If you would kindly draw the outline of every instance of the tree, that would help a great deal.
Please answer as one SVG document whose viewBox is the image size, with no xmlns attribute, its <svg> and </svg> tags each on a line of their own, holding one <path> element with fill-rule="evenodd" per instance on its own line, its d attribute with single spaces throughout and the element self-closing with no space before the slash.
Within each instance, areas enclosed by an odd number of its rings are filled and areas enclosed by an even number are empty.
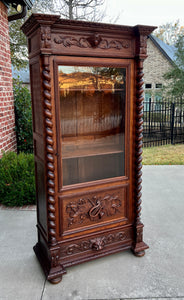
<svg viewBox="0 0 184 300">
<path fill-rule="evenodd" d="M 55 14 L 53 13 L 61 14 L 61 17 L 71 19 L 97 21 L 99 21 L 103 19 L 105 15 L 105 11 L 100 9 L 103 5 L 105 0 L 83 0 L 85 1 L 79 0 L 59 0 L 55 1 L 43 0 L 35 0 L 32 10 L 29 13 L 30 16 L 31 12 L 38 13 L 46 13 Z M 9 23 L 10 43 L 11 58 L 12 64 L 16 69 L 24 68 L 28 65 L 28 61 L 27 42 L 26 37 L 19 28 L 24 24 L 25 18 L 23 19 L 17 20 Z M 9 15 L 10 15 L 16 12 L 14 8 L 10 6 L 9 11 Z"/>
<path fill-rule="evenodd" d="M 104 0 L 83 0 L 85 1 L 77 0 L 58 0 L 61 9 L 60 12 L 63 17 L 71 19 L 82 20 L 96 21 L 100 21 L 104 18 L 105 14 L 104 9 L 102 12 L 101 9 L 104 3 Z"/>
<path fill-rule="evenodd" d="M 32 122 L 32 116 L 31 101 L 31 97 L 30 92 L 27 88 L 23 86 L 21 80 L 17 79 L 13 81 L 14 102 L 15 116 L 15 127 L 17 142 L 17 148 L 19 154 L 19 152 L 32 153 L 33 151 L 33 143 Z"/>
<path fill-rule="evenodd" d="M 57 10 L 57 6 L 54 0 L 35 0 L 32 8 L 32 12 L 35 13 L 46 13 L 53 14 L 58 13 Z"/>
<path fill-rule="evenodd" d="M 184 95 L 184 35 L 180 35 L 176 43 L 175 61 L 174 64 L 173 68 L 164 75 L 164 77 L 167 81 L 168 79 L 168 83 L 165 87 L 165 89 L 168 95 L 178 97 L 183 97 Z"/>
<path fill-rule="evenodd" d="M 173 45 L 177 42 L 178 36 L 184 34 L 184 26 L 181 26 L 179 20 L 178 20 L 173 23 L 172 22 L 168 23 L 165 24 L 160 26 L 154 31 L 154 35 L 163 41 L 167 44 L 169 45 Z"/>
<path fill-rule="evenodd" d="M 13 21 L 9 23 L 10 46 L 11 56 L 11 61 L 13 66 L 17 69 L 23 68 L 27 66 L 28 64 L 28 59 L 27 42 L 26 37 L 22 32 L 20 29 L 20 28 L 23 24 L 25 20 L 26 19 L 18 19 L 20 20 Z M 8 9 L 8 14 L 11 15 L 16 12 L 14 8 L 10 6 L 9 11 Z"/>
<path fill-rule="evenodd" d="M 48 12 L 54 13 L 53 12 L 60 14 L 62 18 L 64 18 L 74 20 L 81 20 L 96 21 L 100 21 L 104 18 L 105 14 L 105 9 L 102 9 L 102 8 L 104 4 L 105 0 L 58 0 L 54 1 L 36 0 L 34 3 L 33 9 L 34 11 L 45 12 L 49 13 Z"/>
<path fill-rule="evenodd" d="M 104 6 L 105 0 L 55 0 L 57 1 L 51 0 L 35 0 L 32 10 L 29 13 L 30 16 L 31 12 L 38 13 L 60 14 L 62 18 L 68 19 L 83 20 L 94 21 L 98 22 L 104 20 L 105 16 L 107 21 L 111 23 L 115 23 L 120 15 L 111 18 L 105 14 L 105 10 L 106 10 Z M 20 29 L 26 18 L 16 21 L 10 22 L 9 29 L 10 35 L 10 39 L 11 57 L 13 66 L 17 69 L 27 66 L 28 62 L 27 44 L 25 36 Z M 10 7 L 9 14 L 15 12 L 14 8 Z"/>
</svg>

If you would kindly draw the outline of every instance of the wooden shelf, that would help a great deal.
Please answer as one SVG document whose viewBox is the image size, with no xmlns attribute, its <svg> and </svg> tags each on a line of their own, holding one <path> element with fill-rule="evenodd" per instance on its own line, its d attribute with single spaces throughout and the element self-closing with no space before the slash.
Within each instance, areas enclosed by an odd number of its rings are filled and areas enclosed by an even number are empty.
<svg viewBox="0 0 184 300">
<path fill-rule="evenodd" d="M 110 147 L 108 149 L 103 147 L 97 147 L 85 149 L 78 149 L 74 148 L 69 150 L 66 149 L 62 150 L 62 158 L 65 159 L 84 157 L 92 156 L 103 155 L 114 154 L 118 153 L 122 153 L 125 152 L 121 149 L 114 146 Z"/>
<path fill-rule="evenodd" d="M 117 135 L 105 136 L 100 136 L 99 134 L 98 138 L 94 136 L 86 136 L 66 137 L 62 139 L 62 159 L 68 159 L 68 158 L 93 156 L 120 153 L 124 152 L 124 134 L 115 134 Z"/>
</svg>

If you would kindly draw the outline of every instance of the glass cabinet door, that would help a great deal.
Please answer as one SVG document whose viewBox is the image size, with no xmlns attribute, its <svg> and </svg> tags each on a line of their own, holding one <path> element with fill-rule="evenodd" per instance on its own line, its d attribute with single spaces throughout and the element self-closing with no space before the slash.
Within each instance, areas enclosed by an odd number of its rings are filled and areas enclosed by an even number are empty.
<svg viewBox="0 0 184 300">
<path fill-rule="evenodd" d="M 62 171 L 63 185 L 68 185 L 93 181 L 122 176 L 125 175 L 125 110 L 126 88 L 126 68 L 75 66 L 60 66 L 58 67 L 59 81 L 60 113 Z"/>
</svg>

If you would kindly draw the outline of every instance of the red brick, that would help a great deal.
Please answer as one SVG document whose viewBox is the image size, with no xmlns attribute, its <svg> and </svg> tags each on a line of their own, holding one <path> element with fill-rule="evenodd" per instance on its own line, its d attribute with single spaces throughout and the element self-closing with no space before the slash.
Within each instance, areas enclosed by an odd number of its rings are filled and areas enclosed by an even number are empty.
<svg viewBox="0 0 184 300">
<path fill-rule="evenodd" d="M 0 153 L 1 153 L 1 150 L 10 151 L 16 151 L 16 137 L 14 129 L 15 124 L 14 109 L 14 104 L 12 86 L 12 76 L 11 65 L 10 54 L 9 35 L 9 31 L 7 15 L 7 9 L 5 5 L 0 1 Z M 2 155 L 0 154 L 1 158 Z"/>
</svg>

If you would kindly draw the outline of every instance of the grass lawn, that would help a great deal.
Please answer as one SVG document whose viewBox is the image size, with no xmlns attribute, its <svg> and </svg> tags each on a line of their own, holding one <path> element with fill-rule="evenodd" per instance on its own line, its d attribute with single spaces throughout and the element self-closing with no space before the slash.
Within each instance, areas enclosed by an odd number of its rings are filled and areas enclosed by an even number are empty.
<svg viewBox="0 0 184 300">
<path fill-rule="evenodd" d="M 143 148 L 143 164 L 146 165 L 184 165 L 184 146 L 183 144 L 181 145 L 169 145 L 161 146 L 157 147 Z"/>
</svg>

